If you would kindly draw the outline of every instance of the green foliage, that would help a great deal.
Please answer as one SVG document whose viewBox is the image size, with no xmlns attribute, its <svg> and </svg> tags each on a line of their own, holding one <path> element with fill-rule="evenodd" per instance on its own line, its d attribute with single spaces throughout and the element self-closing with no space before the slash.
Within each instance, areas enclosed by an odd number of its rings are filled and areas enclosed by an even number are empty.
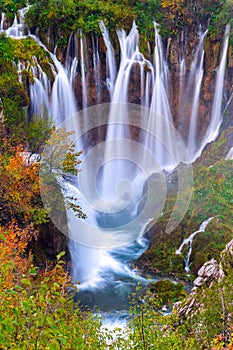
<svg viewBox="0 0 233 350">
<path fill-rule="evenodd" d="M 27 6 L 27 1 L 17 0 L 1 0 L 0 3 L 0 12 L 4 12 L 7 16 L 7 18 L 12 19 L 14 19 L 15 14 L 18 10 Z"/>
<path fill-rule="evenodd" d="M 219 258 L 220 253 L 224 246 L 232 238 L 232 227 L 233 221 L 232 214 L 233 204 L 232 200 L 233 196 L 232 160 L 227 161 L 223 160 L 217 162 L 211 166 L 196 166 L 194 169 L 194 187 L 191 202 L 188 210 L 180 225 L 170 234 L 165 234 L 165 228 L 171 213 L 175 201 L 176 195 L 170 194 L 167 200 L 163 216 L 156 222 L 156 235 L 153 239 L 153 243 L 147 252 L 145 252 L 142 261 L 145 266 L 151 273 L 168 274 L 174 273 L 181 277 L 185 278 L 184 265 L 184 259 L 188 252 L 188 248 L 184 247 L 182 251 L 182 255 L 176 255 L 176 251 L 184 239 L 197 230 L 202 222 L 211 217 L 215 217 L 208 225 L 204 233 L 198 233 L 194 239 L 191 260 L 191 272 L 196 273 L 203 263 L 212 257 Z"/>
<path fill-rule="evenodd" d="M 58 182 L 70 175 L 77 175 L 79 171 L 78 165 L 82 162 L 78 159 L 82 152 L 75 152 L 75 145 L 71 138 L 72 132 L 67 132 L 63 129 L 58 130 L 54 130 L 49 139 L 45 143 L 45 148 L 41 155 L 40 168 L 40 184 L 42 192 L 46 199 L 46 206 L 51 214 L 55 208 L 55 214 L 52 214 L 53 218 L 60 217 L 62 213 L 65 215 L 64 199 L 60 191 L 60 186 Z M 65 204 L 66 208 L 70 208 L 75 212 L 78 217 L 86 218 L 86 215 L 82 211 L 80 207 L 76 202 L 77 198 L 69 196 L 65 198 Z"/>
<path fill-rule="evenodd" d="M 213 36 L 218 37 L 224 33 L 225 28 L 227 24 L 230 24 L 231 26 L 230 43 L 233 44 L 233 29 L 232 31 L 233 23 L 233 1 L 231 0 L 225 0 L 220 3 L 220 5 L 215 10 L 212 16 L 210 26 L 209 33 Z"/>
<path fill-rule="evenodd" d="M 30 28 L 35 28 L 35 24 L 39 26 L 40 30 L 47 32 L 49 26 L 53 33 L 57 33 L 57 39 L 61 39 L 64 44 L 69 37 L 71 30 L 82 29 L 85 33 L 94 32 L 99 33 L 99 24 L 100 20 L 103 20 L 110 30 L 115 30 L 117 28 L 124 28 L 129 29 L 133 20 L 133 14 L 129 5 L 125 1 L 124 3 L 113 1 L 107 1 L 103 0 L 99 1 L 88 0 L 82 1 L 75 1 L 71 0 L 67 1 L 55 0 L 42 0 L 36 3 L 31 7 L 26 15 L 26 22 Z"/>
<path fill-rule="evenodd" d="M 29 264 L 28 268 L 22 275 L 18 274 L 18 281 L 11 286 L 0 289 L 0 331 L 1 335 L 0 340 L 0 345 L 1 349 L 50 349 L 54 350 L 59 349 L 104 349 L 98 336 L 100 327 L 100 322 L 89 313 L 82 313 L 78 307 L 74 305 L 72 292 L 69 296 L 69 288 L 76 288 L 71 285 L 69 276 L 64 271 L 63 263 L 61 259 L 61 253 L 54 267 L 50 266 L 49 270 L 38 273 L 36 268 Z M 1 263 L 0 272 L 0 279 L 4 279 L 6 269 L 10 263 L 14 267 L 14 263 L 10 261 L 5 263 L 5 268 Z"/>
<path fill-rule="evenodd" d="M 48 55 L 35 41 L 30 38 L 19 40 L 8 38 L 3 34 L 0 35 L 0 69 L 1 73 L 0 78 L 0 94 L 2 102 L 5 123 L 8 130 L 16 144 L 20 142 L 21 143 L 27 139 L 27 128 L 24 127 L 27 120 L 23 107 L 25 107 L 29 104 L 29 100 L 27 92 L 27 83 L 31 78 L 30 71 L 25 70 L 23 74 L 23 79 L 22 83 L 19 82 L 17 70 L 15 65 L 19 62 L 30 62 L 31 66 L 35 64 L 33 57 L 37 57 L 37 60 L 41 63 L 42 67 L 48 67 L 49 59 Z"/>
<path fill-rule="evenodd" d="M 137 292 L 133 295 L 131 312 L 132 318 L 129 324 L 129 329 L 126 336 L 122 339 L 118 339 L 116 343 L 118 349 L 156 349 L 160 350 L 187 349 L 199 349 L 199 345 L 195 334 L 188 333 L 185 326 L 178 326 L 178 319 L 176 314 L 165 316 L 158 310 L 158 301 L 151 292 L 147 291 L 146 295 L 140 296 L 141 293 L 140 286 Z"/>
<path fill-rule="evenodd" d="M 44 113 L 43 117 L 34 115 L 31 121 L 29 121 L 26 125 L 26 129 L 28 148 L 29 149 L 31 153 L 41 153 L 45 143 L 48 139 L 51 133 L 52 128 L 52 124 L 50 119 L 46 113 Z"/>
<path fill-rule="evenodd" d="M 152 285 L 150 288 L 151 292 L 153 293 L 153 297 L 157 299 L 158 301 L 158 306 L 161 307 L 164 305 L 170 306 L 179 300 L 183 299 L 187 294 L 184 290 L 184 285 L 181 283 L 174 284 L 169 280 L 160 280 Z"/>
</svg>

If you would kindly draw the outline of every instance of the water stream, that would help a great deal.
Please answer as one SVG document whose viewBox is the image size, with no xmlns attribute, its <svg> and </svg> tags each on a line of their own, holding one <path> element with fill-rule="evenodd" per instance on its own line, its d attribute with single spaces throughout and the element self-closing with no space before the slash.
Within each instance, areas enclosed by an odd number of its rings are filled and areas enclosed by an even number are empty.
<svg viewBox="0 0 233 350">
<path fill-rule="evenodd" d="M 175 253 L 180 255 L 184 246 L 189 246 L 189 249 L 187 255 L 184 260 L 185 266 L 185 270 L 186 272 L 190 272 L 190 259 L 192 252 L 192 246 L 193 240 L 198 233 L 205 232 L 205 230 L 210 221 L 215 217 L 211 217 L 203 222 L 202 223 L 197 231 L 193 232 L 188 238 L 184 239 L 184 240 L 180 246 L 176 251 L 177 252 Z"/>
</svg>

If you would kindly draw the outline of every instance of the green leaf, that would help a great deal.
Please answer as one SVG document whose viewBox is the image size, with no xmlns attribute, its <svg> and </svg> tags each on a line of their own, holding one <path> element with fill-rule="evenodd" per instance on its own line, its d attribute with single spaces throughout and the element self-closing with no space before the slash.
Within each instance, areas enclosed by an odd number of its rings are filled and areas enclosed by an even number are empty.
<svg viewBox="0 0 233 350">
<path fill-rule="evenodd" d="M 28 279 L 24 278 L 21 280 L 21 284 L 30 285 L 31 285 L 31 281 Z"/>
<path fill-rule="evenodd" d="M 34 276 L 37 275 L 37 269 L 34 267 L 30 269 L 29 274 Z"/>
<path fill-rule="evenodd" d="M 57 256 L 57 260 L 60 260 L 62 256 L 63 256 L 67 253 L 64 251 L 60 252 Z"/>
</svg>

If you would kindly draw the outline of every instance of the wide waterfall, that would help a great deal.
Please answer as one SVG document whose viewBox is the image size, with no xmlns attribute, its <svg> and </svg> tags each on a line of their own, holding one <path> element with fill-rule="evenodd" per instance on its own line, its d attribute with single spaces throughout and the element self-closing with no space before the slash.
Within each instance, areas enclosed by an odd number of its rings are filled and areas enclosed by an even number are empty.
<svg viewBox="0 0 233 350">
<path fill-rule="evenodd" d="M 140 51 L 139 36 L 135 22 L 128 34 L 122 29 L 117 31 L 120 52 L 119 65 L 107 29 L 101 21 L 100 28 L 106 48 L 105 62 L 100 61 L 98 39 L 92 33 L 91 44 L 91 58 L 88 48 L 87 38 L 82 32 L 72 33 L 69 41 L 64 65 L 56 58 L 56 51 L 50 54 L 53 77 L 52 82 L 48 77 L 35 58 L 32 64 L 18 64 L 19 80 L 23 70 L 27 69 L 34 75 L 34 81 L 29 83 L 30 103 L 28 111 L 31 115 L 47 113 L 52 115 L 58 129 L 62 126 L 75 131 L 74 140 L 83 151 L 81 170 L 79 177 L 62 184 L 63 193 L 75 197 L 88 217 L 86 220 L 77 218 L 70 208 L 67 212 L 69 231 L 73 281 L 79 281 L 79 297 L 90 306 L 98 305 L 103 311 L 116 310 L 123 310 L 127 308 L 127 296 L 134 289 L 137 282 L 150 283 L 147 279 L 141 276 L 130 267 L 130 263 L 142 254 L 149 244 L 143 236 L 153 221 L 161 215 L 166 198 L 166 171 L 173 169 L 181 162 L 187 165 L 196 159 L 206 144 L 217 136 L 221 120 L 221 110 L 229 31 L 229 27 L 226 28 L 221 57 L 217 72 L 212 115 L 204 137 L 200 140 L 198 136 L 198 114 L 204 71 L 204 42 L 208 31 L 200 31 L 198 44 L 189 68 L 185 60 L 185 55 L 180 58 L 179 106 L 181 112 L 186 110 L 187 100 L 191 101 L 192 106 L 187 117 L 189 121 L 188 134 L 184 142 L 174 126 L 169 89 L 170 69 L 164 53 L 163 43 L 158 30 L 158 24 L 154 23 L 155 40 L 153 61 L 149 59 Z M 2 15 L 0 30 L 13 37 L 23 37 L 25 32 L 23 19 L 25 11 L 21 11 L 10 28 L 5 29 L 4 15 Z M 96 94 L 91 103 L 96 105 L 88 109 L 88 77 L 89 61 L 92 63 Z M 135 73 L 140 83 L 136 95 L 137 104 L 130 104 L 132 87 L 132 77 Z M 75 81 L 77 74 L 81 77 L 81 91 L 78 91 L 82 107 L 78 109 Z M 104 87 L 108 90 L 109 103 L 101 105 L 101 94 Z M 190 244 L 195 234 L 204 230 L 210 219 L 179 248 L 180 253 L 184 244 Z M 184 174 L 178 173 L 181 189 L 186 187 Z M 48 52 L 37 36 L 27 34 L 33 39 Z M 105 83 L 101 81 L 101 67 L 105 67 Z M 94 129 L 95 136 L 90 145 L 89 138 Z M 186 261 L 188 269 L 190 253 Z"/>
</svg>

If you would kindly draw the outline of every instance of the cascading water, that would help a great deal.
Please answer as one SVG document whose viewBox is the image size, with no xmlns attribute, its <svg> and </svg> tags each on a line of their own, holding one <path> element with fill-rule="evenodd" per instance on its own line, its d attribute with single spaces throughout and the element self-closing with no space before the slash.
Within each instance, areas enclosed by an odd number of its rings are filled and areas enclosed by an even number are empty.
<svg viewBox="0 0 233 350">
<path fill-rule="evenodd" d="M 96 94 L 96 103 L 99 104 L 101 100 L 101 86 L 100 82 L 101 78 L 101 63 L 99 55 L 98 38 L 97 36 L 96 38 L 92 32 L 92 42 L 93 58 L 94 76 L 95 80 Z"/>
<path fill-rule="evenodd" d="M 36 58 L 34 58 L 34 66 L 31 67 L 31 71 L 33 75 L 34 79 L 33 83 L 30 83 L 29 90 L 30 88 L 30 114 L 33 115 L 43 115 L 44 111 L 48 115 L 50 115 L 50 108 L 49 97 L 51 89 L 51 85 L 49 80 L 47 76 L 38 63 Z"/>
<path fill-rule="evenodd" d="M 184 260 L 185 266 L 185 270 L 186 272 L 190 272 L 190 259 L 192 251 L 192 243 L 194 238 L 198 233 L 205 232 L 205 230 L 210 221 L 215 217 L 211 217 L 203 222 L 200 226 L 198 230 L 192 233 L 188 238 L 184 239 L 184 240 L 180 246 L 176 251 L 177 252 L 175 253 L 180 255 L 182 252 L 182 250 L 185 245 L 189 246 L 189 250 Z"/>
<path fill-rule="evenodd" d="M 111 43 L 108 32 L 103 22 L 101 20 L 100 25 L 100 29 L 102 33 L 102 35 L 104 39 L 107 50 L 106 55 L 106 63 L 107 77 L 106 81 L 108 89 L 110 92 L 110 96 L 112 96 L 115 82 L 116 78 L 116 67 L 115 56 L 113 48 L 111 44 Z"/>
<path fill-rule="evenodd" d="M 208 127 L 204 138 L 200 147 L 199 146 L 198 154 L 200 155 L 202 151 L 206 144 L 216 139 L 219 133 L 219 129 L 222 121 L 222 104 L 223 94 L 224 80 L 226 68 L 226 65 L 228 46 L 230 30 L 230 25 L 227 25 L 225 30 L 223 46 L 220 63 L 217 69 L 217 73 L 214 98 L 212 112 L 210 123 Z"/>
<path fill-rule="evenodd" d="M 155 30 L 155 48 L 154 57 L 155 75 L 153 87 L 152 97 L 151 106 L 150 104 L 151 112 L 149 115 L 148 125 L 148 129 L 152 131 L 157 135 L 156 139 L 152 138 L 150 133 L 146 134 L 145 144 L 148 149 L 150 149 L 153 154 L 155 154 L 158 161 L 162 166 L 173 166 L 177 164 L 177 159 L 172 159 L 169 153 L 168 149 L 174 149 L 173 140 L 172 136 L 170 132 L 171 128 L 170 127 L 173 123 L 167 94 L 168 72 L 166 62 L 163 55 L 163 51 L 162 42 L 160 36 L 158 32 L 157 23 L 154 24 Z M 161 123 L 162 119 L 155 116 L 155 113 L 163 117 L 166 122 Z M 151 169 L 153 169 L 153 164 L 151 164 Z"/>
<path fill-rule="evenodd" d="M 133 289 L 137 281 L 148 282 L 128 266 L 130 262 L 140 256 L 147 247 L 147 241 L 142 237 L 147 225 L 153 216 L 151 211 L 149 217 L 143 217 L 129 229 L 128 222 L 138 217 L 146 195 L 146 180 L 158 181 L 162 188 L 149 201 L 154 204 L 162 194 L 165 181 L 162 169 L 167 166 L 175 166 L 181 161 L 188 160 L 180 155 L 180 146 L 171 131 L 173 123 L 169 102 L 169 71 L 163 53 L 162 42 L 155 23 L 155 40 L 154 63 L 147 60 L 139 50 L 138 34 L 135 22 L 128 36 L 123 30 L 117 32 L 121 53 L 120 65 L 117 72 L 114 52 L 107 30 L 102 22 L 100 26 L 106 48 L 106 83 L 111 99 L 111 105 L 108 115 L 107 135 L 100 153 L 93 153 L 92 163 L 88 164 L 84 157 L 78 186 L 76 181 L 65 184 L 65 191 L 77 198 L 84 212 L 88 214 L 87 224 L 76 218 L 70 209 L 67 214 L 69 224 L 73 279 L 81 282 L 79 297 L 91 306 L 97 305 L 103 310 L 107 311 L 117 309 L 122 310 L 127 308 L 127 296 Z M 83 107 L 87 106 L 86 71 L 87 52 L 83 35 L 78 40 L 73 33 L 67 51 L 65 69 L 54 54 L 50 53 L 54 78 L 53 85 L 48 79 L 36 60 L 30 69 L 34 77 L 34 81 L 30 86 L 31 114 L 40 113 L 43 108 L 53 115 L 57 126 L 65 125 L 68 118 L 77 111 L 73 85 L 78 69 L 81 74 Z M 193 103 L 190 121 L 189 137 L 187 143 L 191 154 L 195 159 L 199 145 L 196 142 L 196 126 L 199 98 L 203 74 L 203 63 L 204 55 L 203 44 L 206 33 L 202 33 L 188 80 L 194 79 L 191 85 L 196 87 L 190 92 Z M 132 131 L 129 125 L 130 113 L 128 103 L 131 74 L 139 71 L 140 79 L 139 100 L 141 105 L 149 108 L 149 114 L 143 107 L 133 114 L 135 120 L 140 119 L 137 127 L 149 131 L 146 135 L 139 133 L 138 139 L 146 147 L 146 152 L 138 146 L 136 142 L 122 142 Z M 229 30 L 227 26 L 221 61 L 217 74 L 214 104 L 210 126 L 202 146 L 208 142 L 218 130 L 221 119 L 220 114 Z M 97 40 L 92 36 L 93 55 L 92 59 L 95 77 L 96 91 L 99 86 L 100 72 Z M 185 243 L 190 245 L 189 253 L 186 259 L 186 268 L 189 269 L 193 238 L 199 232 L 204 232 L 208 220 L 178 248 L 180 253 Z M 21 36 L 23 24 L 16 18 L 13 26 L 6 31 L 7 35 Z M 180 83 L 180 96 L 186 87 L 185 74 L 186 69 L 185 58 L 181 57 L 180 69 L 182 79 Z M 97 173 L 97 184 L 93 185 L 95 172 L 93 168 L 98 157 L 102 157 L 103 165 Z M 87 120 L 82 123 L 85 128 L 91 113 L 87 110 L 83 114 Z M 125 161 L 136 158 L 135 164 L 140 163 L 141 167 Z M 84 156 L 89 157 L 88 151 L 84 141 Z M 38 38 L 30 35 L 47 51 Z M 3 15 L 0 30 L 5 30 Z M 100 210 L 95 209 L 95 203 L 100 204 Z M 158 208 L 164 204 L 163 199 L 158 204 Z M 77 239 L 72 239 L 76 233 L 80 235 Z M 94 226 L 96 237 L 92 237 Z M 114 188 L 119 184 L 118 193 Z M 106 110 L 98 110 L 106 115 Z M 116 157 L 115 165 L 111 160 Z M 176 150 L 172 154 L 171 149 Z"/>
<path fill-rule="evenodd" d="M 5 13 L 2 12 L 1 17 L 0 28 L 0 32 L 3 32 L 4 30 L 5 17 Z"/>
<path fill-rule="evenodd" d="M 66 56 L 66 60 L 65 65 L 66 71 L 68 71 L 69 79 L 71 86 L 73 87 L 74 80 L 77 73 L 77 69 L 79 61 L 78 58 L 78 40 L 77 35 L 73 32 L 72 32 L 69 39 Z"/>
<path fill-rule="evenodd" d="M 127 103 L 128 99 L 128 90 L 130 78 L 130 74 L 133 68 L 136 65 L 140 67 L 141 77 L 141 88 L 142 90 L 145 73 L 145 67 L 153 71 L 153 67 L 149 61 L 145 59 L 143 55 L 139 51 L 138 33 L 136 25 L 134 23 L 128 37 L 123 29 L 117 32 L 121 50 L 121 60 L 119 69 L 113 93 L 112 102 L 112 106 L 109 117 L 106 140 L 109 144 L 105 151 L 105 163 L 109 162 L 109 160 L 118 158 L 120 159 L 125 152 L 125 147 L 124 143 L 120 141 L 116 143 L 111 142 L 111 140 L 120 140 L 125 138 L 129 133 L 129 128 L 127 124 L 128 107 Z M 125 178 L 126 174 L 131 174 L 131 178 L 127 175 L 127 179 L 132 181 L 135 176 L 135 172 L 131 169 L 126 170 L 125 168 L 126 164 L 119 161 L 113 165 L 115 169 L 114 171 L 110 164 L 106 166 L 103 172 L 103 184 L 104 184 L 102 192 L 103 197 L 109 200 L 114 199 L 114 193 L 112 193 L 114 189 L 112 185 Z M 120 101 L 120 109 L 115 107 Z"/>
<path fill-rule="evenodd" d="M 194 76 L 194 84 L 195 88 L 194 93 L 191 113 L 190 120 L 189 132 L 188 141 L 188 149 L 190 153 L 191 159 L 195 160 L 196 153 L 198 149 L 197 136 L 197 126 L 199 99 L 204 71 L 203 62 L 204 64 L 204 40 L 207 34 L 208 30 L 207 30 L 202 34 L 200 34 L 200 39 L 193 62 L 191 68 L 190 73 L 190 77 L 193 81 Z"/>
<path fill-rule="evenodd" d="M 6 35 L 8 36 L 20 38 L 18 37 L 24 37 L 24 36 L 26 29 L 24 23 L 24 19 L 25 15 L 28 10 L 29 7 L 27 7 L 20 10 L 18 10 L 17 15 L 16 14 L 12 25 L 10 28 L 6 29 Z M 5 18 L 4 14 L 2 14 L 1 26 L 1 30 L 3 30 L 4 26 L 4 22 Z"/>
</svg>

